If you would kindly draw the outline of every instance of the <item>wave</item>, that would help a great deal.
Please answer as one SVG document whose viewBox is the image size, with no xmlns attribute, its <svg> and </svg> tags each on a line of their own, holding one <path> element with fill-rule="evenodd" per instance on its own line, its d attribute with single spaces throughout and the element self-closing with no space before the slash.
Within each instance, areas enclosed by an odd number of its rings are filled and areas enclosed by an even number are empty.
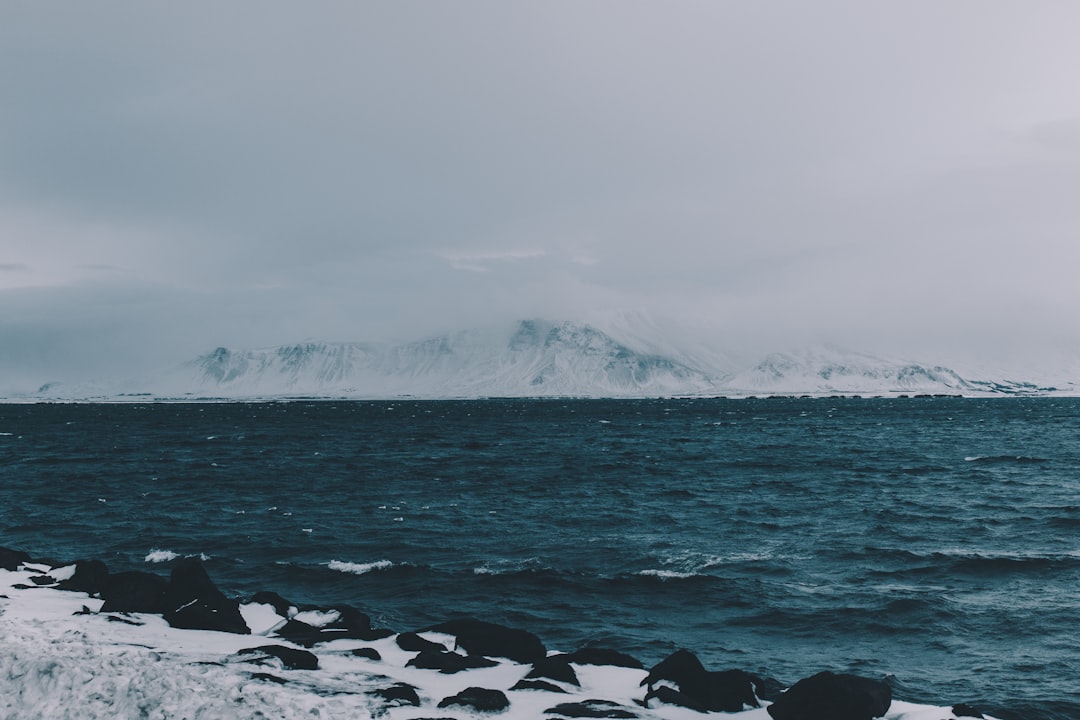
<svg viewBox="0 0 1080 720">
<path fill-rule="evenodd" d="M 485 561 L 480 565 L 472 568 L 473 575 L 508 576 L 526 573 L 549 572 L 557 572 L 554 568 L 544 565 L 538 557 L 530 557 L 517 560 L 501 560 Z"/>
<path fill-rule="evenodd" d="M 696 577 L 708 577 L 708 575 L 691 572 L 683 572 L 668 570 L 651 569 L 639 571 L 636 575 L 644 577 L 654 577 L 661 580 L 682 579 L 686 579 Z"/>
<path fill-rule="evenodd" d="M 1036 574 L 1080 569 L 1080 551 L 1070 551 L 1058 553 L 1019 552 L 980 552 L 954 548 L 947 548 L 926 552 L 919 552 L 907 550 L 866 548 L 863 552 L 843 553 L 844 559 L 862 562 L 872 561 L 876 565 L 871 575 L 901 577 L 910 575 L 923 576 L 949 575 L 986 576 L 996 576 L 1013 573 L 1029 573 Z M 898 563 L 893 567 L 882 567 L 883 560 Z"/>
<path fill-rule="evenodd" d="M 178 553 L 165 549 L 155 549 L 150 550 L 148 554 L 144 557 L 144 562 L 157 564 L 171 561 L 181 557 Z M 186 555 L 185 557 L 197 557 L 204 562 L 211 560 L 211 556 L 204 553 Z"/>
<path fill-rule="evenodd" d="M 344 573 L 358 575 L 363 575 L 371 572 L 390 569 L 396 566 L 391 560 L 383 560 L 367 563 L 353 563 L 335 560 L 330 560 L 326 565 L 329 569 Z"/>
<path fill-rule="evenodd" d="M 900 598 L 863 605 L 823 605 L 815 607 L 778 607 L 757 609 L 743 616 L 731 618 L 728 622 L 737 626 L 765 629 L 806 637 L 818 637 L 824 632 L 855 632 L 884 636 L 908 635 L 914 624 L 924 627 L 942 627 L 956 621 L 958 613 L 938 597 L 922 598 Z"/>
<path fill-rule="evenodd" d="M 1050 462 L 1048 459 L 1035 456 L 1015 455 L 1006 455 L 984 456 L 974 455 L 976 456 L 967 456 L 963 459 L 967 462 L 982 464 L 1008 464 L 1012 463 L 1021 464 L 1033 464 Z"/>
</svg>

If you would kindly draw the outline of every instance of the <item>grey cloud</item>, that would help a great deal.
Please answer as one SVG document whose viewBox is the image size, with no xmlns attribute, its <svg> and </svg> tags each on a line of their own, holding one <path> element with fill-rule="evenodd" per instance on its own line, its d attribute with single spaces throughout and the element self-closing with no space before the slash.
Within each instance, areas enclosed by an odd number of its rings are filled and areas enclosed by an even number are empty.
<svg viewBox="0 0 1080 720">
<path fill-rule="evenodd" d="M 922 4 L 646 2 L 389 4 L 237 3 L 215 8 L 108 1 L 89 5 L 18 4 L 1 23 L 0 232 L 5 238 L 5 272 L 52 287 L 27 304 L 19 345 L 42 347 L 85 324 L 122 347 L 188 348 L 317 337 L 409 336 L 521 314 L 570 317 L 627 309 L 683 317 L 739 346 L 838 336 L 850 343 L 935 344 L 951 337 L 1006 347 L 1014 342 L 1000 324 L 1023 325 L 1030 340 L 1076 334 L 1064 317 L 1080 300 L 1067 269 L 1077 260 L 1080 101 L 1072 89 L 1080 54 L 1072 36 L 1080 11 L 1069 5 Z M 96 304 L 103 286 L 139 295 L 141 309 Z M 67 302 L 84 308 L 66 321 Z"/>
</svg>

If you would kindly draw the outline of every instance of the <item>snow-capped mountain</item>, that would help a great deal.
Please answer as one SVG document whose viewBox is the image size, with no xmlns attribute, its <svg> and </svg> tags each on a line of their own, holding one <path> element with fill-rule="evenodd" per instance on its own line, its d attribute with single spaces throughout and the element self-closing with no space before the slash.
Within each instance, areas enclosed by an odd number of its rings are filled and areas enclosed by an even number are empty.
<svg viewBox="0 0 1080 720">
<path fill-rule="evenodd" d="M 881 394 L 936 393 L 969 395 L 980 394 L 1028 394 L 1052 391 L 1056 388 L 1043 387 L 1031 382 L 965 377 L 948 367 L 887 359 L 867 354 L 846 351 L 826 347 L 792 353 L 772 353 L 751 367 L 737 373 L 725 383 L 728 389 L 739 394 L 758 393 L 783 394 Z"/>
<path fill-rule="evenodd" d="M 464 331 L 402 344 L 339 342 L 309 342 L 254 350 L 220 348 L 139 381 L 76 387 L 54 383 L 22 396 L 26 399 L 192 398 L 252 398 L 309 396 L 350 398 L 553 397 L 612 397 L 794 395 L 864 395 L 939 394 L 966 395 L 1079 394 L 1080 386 L 1070 380 L 1053 386 L 986 372 L 970 373 L 935 364 L 904 361 L 827 347 L 790 353 L 773 353 L 740 369 L 723 353 L 701 351 L 701 346 L 685 347 L 647 331 L 613 327 L 611 334 L 584 323 L 526 320 L 509 327 Z"/>
<path fill-rule="evenodd" d="M 716 385 L 708 373 L 664 356 L 636 351 L 591 326 L 572 322 L 551 323 L 527 319 L 509 331 L 471 330 L 400 345 L 384 346 L 356 343 L 308 343 L 257 350 L 230 350 L 222 347 L 187 363 L 157 381 L 155 392 L 209 396 L 323 395 L 367 397 L 408 395 L 425 397 L 530 396 L 646 396 L 706 393 Z"/>
</svg>

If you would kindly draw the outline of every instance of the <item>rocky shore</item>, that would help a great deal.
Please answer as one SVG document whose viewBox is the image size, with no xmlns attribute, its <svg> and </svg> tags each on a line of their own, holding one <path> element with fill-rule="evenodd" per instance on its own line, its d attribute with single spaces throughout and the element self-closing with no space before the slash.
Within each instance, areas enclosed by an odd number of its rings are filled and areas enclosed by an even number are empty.
<svg viewBox="0 0 1080 720">
<path fill-rule="evenodd" d="M 0 547 L 0 620 L 10 637 L 19 637 L 24 644 L 9 651 L 8 676 L 20 675 L 22 690 L 3 690 L 4 717 L 50 714 L 55 717 L 95 717 L 93 708 L 82 703 L 73 683 L 66 716 L 63 698 L 49 696 L 47 685 L 67 686 L 51 676 L 64 670 L 54 664 L 43 679 L 35 651 L 44 655 L 75 642 L 109 648 L 123 657 L 126 648 L 150 648 L 145 660 L 126 670 L 138 678 L 207 667 L 222 669 L 192 703 L 212 717 L 217 689 L 222 717 L 268 717 L 253 698 L 273 705 L 276 687 L 283 718 L 306 692 L 314 717 L 385 717 L 392 719 L 488 717 L 493 714 L 516 718 L 699 718 L 708 713 L 745 720 L 944 720 L 988 717 L 963 702 L 947 707 L 916 705 L 895 698 L 887 680 L 823 671 L 789 685 L 739 669 L 708 670 L 690 650 L 681 649 L 651 667 L 618 650 L 587 646 L 567 653 L 551 651 L 533 632 L 472 618 L 454 618 L 438 624 L 403 632 L 374 627 L 368 614 L 347 604 L 319 607 L 293 602 L 268 590 L 241 601 L 220 592 L 197 557 L 175 559 L 168 577 L 141 571 L 111 572 L 101 560 L 59 562 Z M 182 717 L 154 707 L 153 682 L 137 689 L 140 716 L 123 714 L 130 703 L 122 683 L 111 685 L 116 696 L 96 690 L 95 703 L 118 711 L 115 717 Z M 162 663 L 161 672 L 147 670 L 147 663 Z M 35 705 L 50 702 L 51 713 Z M 183 707 L 182 699 L 167 702 Z"/>
</svg>

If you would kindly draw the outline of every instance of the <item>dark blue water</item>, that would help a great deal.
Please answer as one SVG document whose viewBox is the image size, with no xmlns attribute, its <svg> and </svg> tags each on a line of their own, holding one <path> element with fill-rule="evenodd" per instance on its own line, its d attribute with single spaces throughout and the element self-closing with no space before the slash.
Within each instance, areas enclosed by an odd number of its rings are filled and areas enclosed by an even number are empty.
<svg viewBox="0 0 1080 720">
<path fill-rule="evenodd" d="M 405 631 L 458 615 L 471 615 L 534 630 L 553 648 L 570 650 L 588 641 L 631 652 L 651 664 L 680 646 L 694 650 L 712 669 L 739 667 L 790 682 L 825 668 L 890 678 L 900 699 L 934 703 L 972 702 L 1004 718 L 1080 718 L 1080 400 L 912 398 L 597 401 L 313 402 L 249 404 L 0 405 L 0 454 L 0 544 L 58 558 L 98 557 L 116 569 L 144 568 L 151 549 L 209 556 L 208 570 L 222 588 L 239 596 L 270 588 L 298 602 L 350 602 L 368 611 L 383 626 Z"/>
</svg>

